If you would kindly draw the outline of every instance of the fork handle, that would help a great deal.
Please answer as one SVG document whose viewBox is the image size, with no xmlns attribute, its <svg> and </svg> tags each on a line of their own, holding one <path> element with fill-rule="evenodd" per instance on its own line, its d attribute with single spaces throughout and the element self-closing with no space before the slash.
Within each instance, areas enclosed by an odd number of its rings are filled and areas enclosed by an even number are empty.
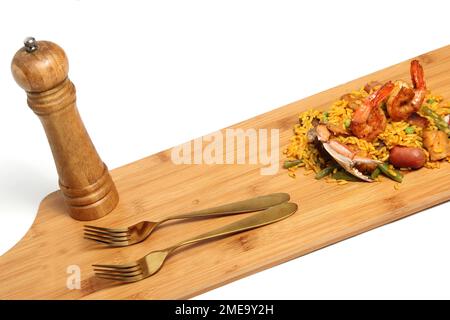
<svg viewBox="0 0 450 320">
<path fill-rule="evenodd" d="M 181 242 L 167 249 L 168 251 L 172 251 L 182 246 L 214 238 L 231 235 L 270 224 L 279 221 L 288 217 L 297 211 L 298 206 L 295 203 L 287 202 L 269 208 L 263 211 L 257 213 L 249 217 L 245 218 L 211 231 Z"/>
<path fill-rule="evenodd" d="M 229 215 L 248 212 L 257 211 L 263 210 L 282 203 L 289 201 L 290 197 L 288 193 L 275 193 L 267 195 L 261 196 L 241 201 L 231 203 L 216 207 L 195 211 L 189 213 L 178 215 L 171 216 L 161 221 L 164 222 L 169 220 L 204 217 L 208 217 L 225 215 Z"/>
</svg>

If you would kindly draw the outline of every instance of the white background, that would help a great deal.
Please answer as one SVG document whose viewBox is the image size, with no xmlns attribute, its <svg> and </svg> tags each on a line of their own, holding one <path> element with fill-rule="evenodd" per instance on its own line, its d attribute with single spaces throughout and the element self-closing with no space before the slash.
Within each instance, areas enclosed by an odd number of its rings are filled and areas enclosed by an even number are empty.
<svg viewBox="0 0 450 320">
<path fill-rule="evenodd" d="M 57 187 L 57 178 L 48 144 L 38 119 L 26 105 L 25 95 L 10 76 L 10 60 L 26 35 L 53 41 L 65 48 L 71 64 L 70 77 L 77 87 L 79 108 L 89 132 L 104 161 L 114 168 L 350 80 L 450 43 L 450 24 L 447 1 L 222 1 L 0 1 L 0 89 L 1 105 L 0 128 L 0 253 L 4 253 L 23 236 L 32 223 L 40 200 Z M 329 298 L 450 298 L 449 215 L 450 204 L 446 203 L 437 207 L 246 278 L 199 296 L 206 299 Z"/>
</svg>

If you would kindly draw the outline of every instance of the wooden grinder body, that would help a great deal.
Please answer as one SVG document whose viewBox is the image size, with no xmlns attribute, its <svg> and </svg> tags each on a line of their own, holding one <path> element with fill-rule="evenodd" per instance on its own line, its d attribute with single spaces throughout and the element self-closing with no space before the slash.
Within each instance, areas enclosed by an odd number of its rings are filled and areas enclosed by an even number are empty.
<svg viewBox="0 0 450 320">
<path fill-rule="evenodd" d="M 16 81 L 27 93 L 29 107 L 38 115 L 46 133 L 52 152 L 59 177 L 59 185 L 69 209 L 70 215 L 77 220 L 90 220 L 97 219 L 111 212 L 117 204 L 119 197 L 106 165 L 101 160 L 85 128 L 77 109 L 75 87 L 68 77 L 68 60 L 63 50 L 55 44 L 47 41 L 38 41 L 34 43 L 35 49 L 31 52 L 25 47 L 19 50 L 14 57 L 11 66 L 13 75 Z"/>
</svg>

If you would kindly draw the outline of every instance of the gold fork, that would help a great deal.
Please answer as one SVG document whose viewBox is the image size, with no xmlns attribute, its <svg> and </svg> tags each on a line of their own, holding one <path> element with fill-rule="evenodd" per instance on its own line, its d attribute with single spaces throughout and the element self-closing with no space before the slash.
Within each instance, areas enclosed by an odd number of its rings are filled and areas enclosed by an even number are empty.
<svg viewBox="0 0 450 320">
<path fill-rule="evenodd" d="M 230 235 L 256 228 L 276 222 L 286 218 L 290 216 L 297 211 L 298 206 L 294 203 L 289 202 L 277 205 L 248 217 L 214 230 L 183 241 L 164 249 L 151 252 L 137 261 L 120 265 L 99 264 L 93 265 L 95 274 L 97 277 L 126 283 L 139 281 L 152 275 L 159 271 L 168 256 L 177 249 L 184 246 L 206 240 Z"/>
<path fill-rule="evenodd" d="M 144 240 L 161 224 L 169 220 L 205 217 L 212 217 L 264 210 L 272 206 L 277 205 L 289 201 L 290 197 L 288 193 L 275 193 L 267 195 L 261 196 L 216 207 L 168 217 L 162 220 L 156 222 L 148 221 L 142 221 L 126 228 L 107 228 L 88 225 L 84 225 L 84 238 L 91 240 L 110 246 L 117 247 L 133 245 Z"/>
</svg>

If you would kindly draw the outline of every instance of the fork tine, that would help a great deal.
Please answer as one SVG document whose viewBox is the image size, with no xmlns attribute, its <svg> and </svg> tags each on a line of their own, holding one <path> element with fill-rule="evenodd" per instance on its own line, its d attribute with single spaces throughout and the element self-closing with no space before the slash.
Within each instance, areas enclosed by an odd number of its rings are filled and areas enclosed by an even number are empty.
<svg viewBox="0 0 450 320">
<path fill-rule="evenodd" d="M 87 239 L 92 240 L 96 240 L 104 243 L 111 244 L 120 244 L 126 242 L 127 244 L 129 239 L 114 239 L 102 237 L 96 236 L 97 235 L 84 234 L 84 238 Z"/>
<path fill-rule="evenodd" d="M 84 225 L 85 228 L 89 228 L 98 230 L 107 232 L 116 233 L 128 232 L 128 228 L 108 228 L 100 227 L 89 225 Z"/>
<path fill-rule="evenodd" d="M 117 265 L 98 264 L 91 265 L 93 266 L 91 267 L 97 268 L 101 268 L 118 269 L 127 269 L 140 266 L 139 265 L 139 264 L 135 262 L 132 262 L 132 263 Z"/>
<path fill-rule="evenodd" d="M 95 272 L 95 275 L 113 277 L 125 277 L 129 278 L 144 274 L 142 270 L 138 270 L 131 273 L 123 274 L 119 273 L 101 272 Z"/>
<path fill-rule="evenodd" d="M 110 242 L 117 241 L 129 241 L 131 238 L 131 236 L 116 237 L 112 237 L 104 235 L 93 233 L 84 232 L 83 235 L 89 237 L 95 238 L 101 240 Z"/>
<path fill-rule="evenodd" d="M 141 280 L 145 278 L 144 273 L 141 266 L 138 262 L 133 262 L 128 264 L 116 265 L 93 265 L 95 276 L 100 278 L 112 280 L 122 282 L 133 282 Z"/>
<path fill-rule="evenodd" d="M 84 231 L 87 232 L 94 232 L 96 233 L 103 234 L 111 236 L 115 236 L 128 235 L 130 234 L 129 230 L 122 232 L 109 232 L 104 230 L 100 230 L 87 227 L 84 227 Z"/>
<path fill-rule="evenodd" d="M 130 274 L 138 272 L 142 272 L 142 269 L 139 267 L 136 268 L 120 269 L 100 268 L 94 268 L 94 272 L 98 272 L 103 273 L 103 272 L 110 273 L 114 273 L 119 275 L 122 274 Z"/>
<path fill-rule="evenodd" d="M 102 240 L 121 241 L 125 241 L 130 240 L 130 236 L 121 236 L 113 237 L 101 234 L 94 233 L 88 232 L 84 232 L 84 234 L 85 236 L 94 237 L 98 238 Z"/>
<path fill-rule="evenodd" d="M 145 278 L 143 275 L 141 275 L 131 278 L 113 277 L 108 276 L 104 276 L 96 275 L 96 277 L 103 279 L 111 280 L 116 281 L 122 282 L 124 283 L 128 283 L 135 282 L 141 280 Z"/>
<path fill-rule="evenodd" d="M 87 233 L 88 233 L 104 237 L 111 238 L 120 238 L 127 237 L 131 236 L 131 234 L 125 233 L 117 233 L 111 234 L 100 232 L 93 230 L 86 229 L 82 232 Z"/>
</svg>

